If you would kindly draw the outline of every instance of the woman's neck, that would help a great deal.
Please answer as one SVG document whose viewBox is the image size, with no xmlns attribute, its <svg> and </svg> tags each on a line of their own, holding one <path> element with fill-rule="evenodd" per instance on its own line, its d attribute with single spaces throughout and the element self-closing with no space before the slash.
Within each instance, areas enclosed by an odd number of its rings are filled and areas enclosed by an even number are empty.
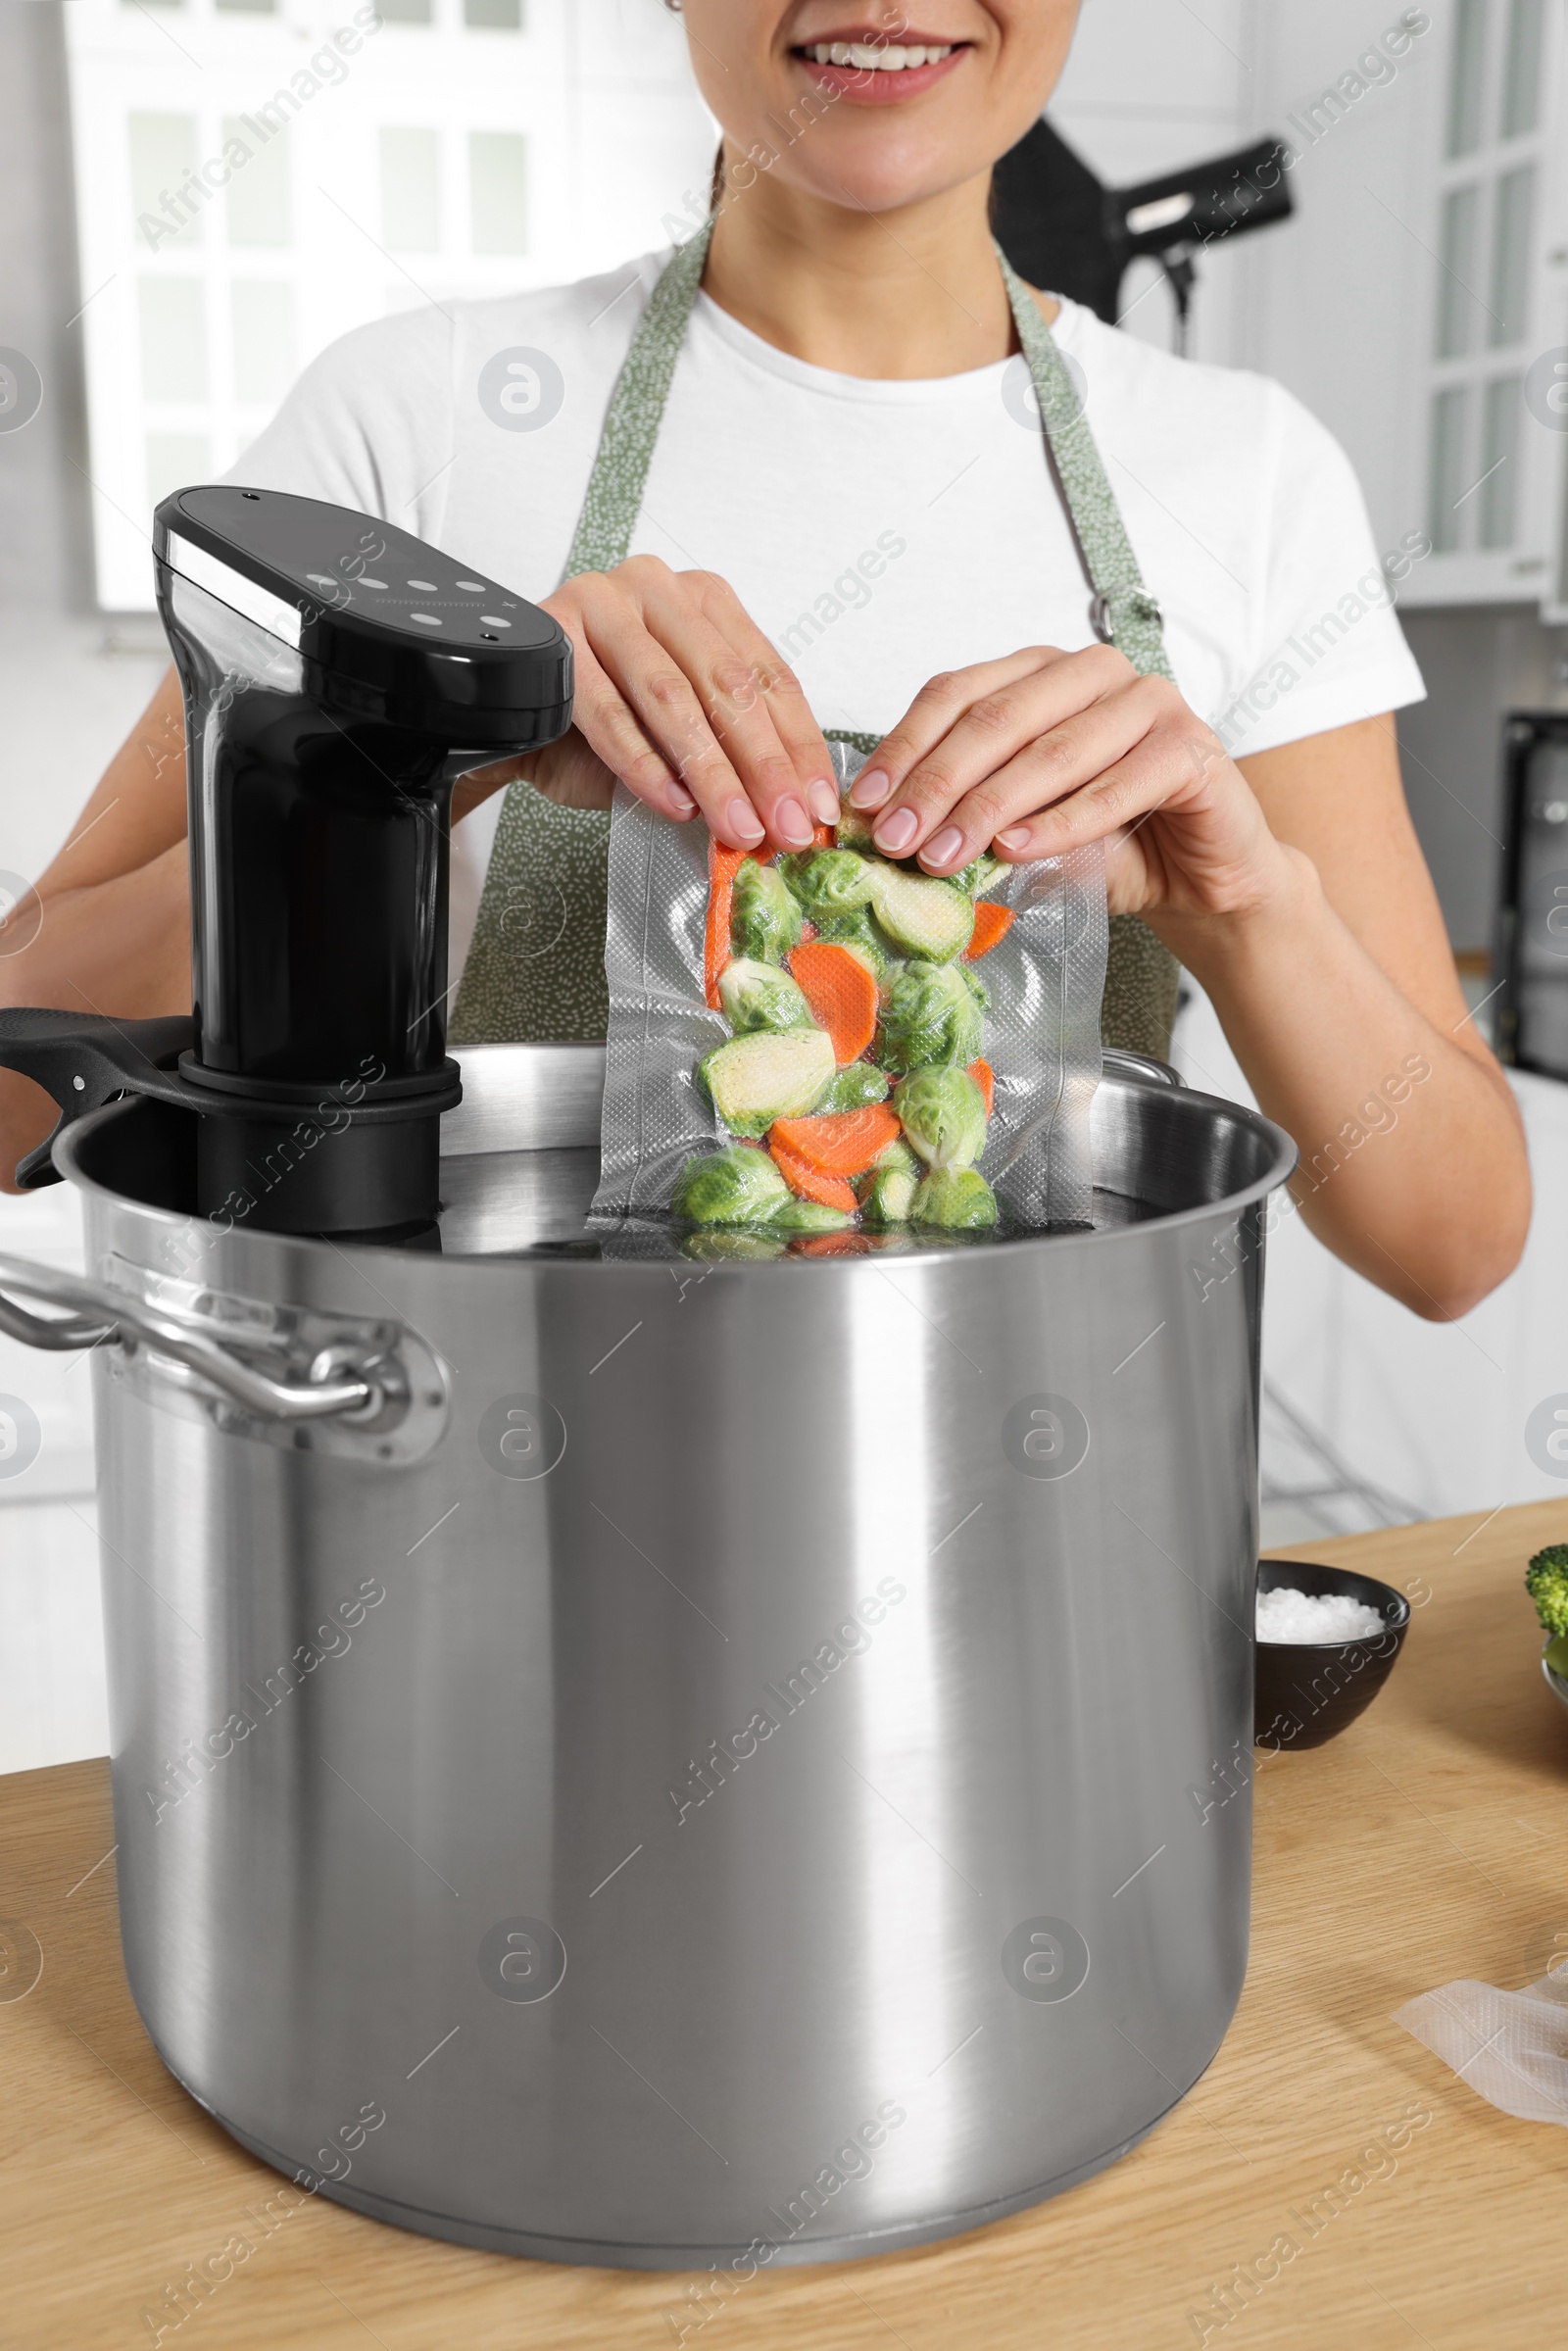
<svg viewBox="0 0 1568 2351">
<path fill-rule="evenodd" d="M 712 301 L 764 341 L 809 364 L 852 376 L 886 379 L 933 378 L 978 368 L 1007 357 L 1017 346 L 1006 295 L 996 262 L 988 214 L 988 175 L 884 217 L 833 204 L 779 184 L 761 172 L 751 185 L 728 194 L 715 226 L 702 285 Z M 1049 322 L 1056 306 L 1042 304 Z"/>
</svg>

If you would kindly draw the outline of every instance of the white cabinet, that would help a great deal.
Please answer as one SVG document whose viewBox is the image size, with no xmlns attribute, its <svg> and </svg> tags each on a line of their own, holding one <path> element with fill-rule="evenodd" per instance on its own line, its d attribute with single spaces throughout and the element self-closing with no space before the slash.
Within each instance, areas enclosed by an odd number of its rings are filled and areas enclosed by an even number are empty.
<svg viewBox="0 0 1568 2351">
<path fill-rule="evenodd" d="M 1568 1228 L 1559 1207 L 1568 1195 L 1568 1087 L 1522 1072 L 1509 1072 L 1524 1119 L 1536 1190 L 1536 1214 L 1521 1265 L 1505 1283 L 1461 1322 L 1438 1325 L 1421 1320 L 1331 1256 L 1288 1208 L 1269 1240 L 1265 1281 L 1264 1376 L 1367 1486 L 1400 1498 L 1414 1517 L 1487 1513 L 1511 1502 L 1561 1496 L 1568 1527 L 1568 1466 L 1527 1437 L 1533 1415 L 1568 1401 Z M 1206 1000 L 1200 995 L 1181 1016 L 1173 1057 L 1190 1084 L 1245 1102 L 1253 1099 Z M 1268 1493 L 1271 1465 L 1265 1414 L 1264 1482 Z"/>
<path fill-rule="evenodd" d="M 1568 56 L 1564 0 L 1438 0 L 1402 11 L 1358 0 L 1325 0 L 1321 7 L 1260 10 L 1258 106 L 1293 141 L 1299 220 L 1251 256 L 1254 329 L 1236 355 L 1287 382 L 1343 439 L 1362 479 L 1382 547 L 1419 527 L 1433 544 L 1400 595 L 1408 606 L 1542 603 L 1550 618 L 1568 609 L 1563 523 L 1568 426 Z"/>
</svg>

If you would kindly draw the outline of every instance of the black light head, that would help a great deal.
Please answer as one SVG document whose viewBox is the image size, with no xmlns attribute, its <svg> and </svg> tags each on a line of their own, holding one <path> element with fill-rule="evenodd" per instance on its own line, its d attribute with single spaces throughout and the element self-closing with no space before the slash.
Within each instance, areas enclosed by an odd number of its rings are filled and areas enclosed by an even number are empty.
<svg viewBox="0 0 1568 2351">
<path fill-rule="evenodd" d="M 1219 239 L 1275 224 L 1294 212 L 1283 142 L 1268 137 L 1248 147 L 1147 182 L 1106 192 L 1113 237 L 1128 258 L 1146 256 L 1162 257 L 1178 246 L 1210 244 Z"/>
</svg>

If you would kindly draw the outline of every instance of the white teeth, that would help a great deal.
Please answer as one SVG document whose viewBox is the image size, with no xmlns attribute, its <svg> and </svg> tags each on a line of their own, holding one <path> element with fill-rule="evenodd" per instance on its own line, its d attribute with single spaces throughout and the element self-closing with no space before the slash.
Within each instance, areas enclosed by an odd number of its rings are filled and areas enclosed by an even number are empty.
<svg viewBox="0 0 1568 2351">
<path fill-rule="evenodd" d="M 836 42 L 814 44 L 809 52 L 817 64 L 851 68 L 859 72 L 879 71 L 898 72 L 941 61 L 952 53 L 953 44 L 940 45 L 883 46 L 871 44 Z"/>
</svg>

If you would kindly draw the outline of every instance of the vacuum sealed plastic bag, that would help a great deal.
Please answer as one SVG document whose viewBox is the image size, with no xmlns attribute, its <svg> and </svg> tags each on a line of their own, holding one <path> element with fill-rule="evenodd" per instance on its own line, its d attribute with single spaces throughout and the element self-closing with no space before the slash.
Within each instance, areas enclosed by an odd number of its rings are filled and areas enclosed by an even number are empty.
<svg viewBox="0 0 1568 2351">
<path fill-rule="evenodd" d="M 1568 2125 L 1568 1970 L 1563 1968 L 1514 1993 L 1474 1980 L 1457 1980 L 1414 1999 L 1396 2011 L 1394 2019 L 1494 2106 L 1520 2119 Z"/>
<path fill-rule="evenodd" d="M 1099 1021 L 1107 941 L 1103 864 L 1099 848 L 1015 866 L 986 856 L 949 881 L 873 850 L 868 820 L 849 808 L 802 853 L 729 852 L 699 823 L 675 826 L 617 787 L 612 818 L 607 947 L 610 1016 L 597 1219 L 666 1213 L 684 1226 L 786 1239 L 861 1228 L 914 1239 L 1089 1224 L 1094 1191 L 1088 1120 L 1101 1067 Z M 832 746 L 841 794 L 864 762 L 858 751 Z"/>
</svg>

